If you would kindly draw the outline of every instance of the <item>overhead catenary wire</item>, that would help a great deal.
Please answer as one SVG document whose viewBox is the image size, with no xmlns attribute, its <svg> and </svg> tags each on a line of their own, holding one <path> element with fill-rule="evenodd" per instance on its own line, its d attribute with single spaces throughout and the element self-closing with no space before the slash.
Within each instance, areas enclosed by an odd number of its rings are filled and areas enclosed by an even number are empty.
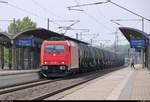
<svg viewBox="0 0 150 102">
<path fill-rule="evenodd" d="M 112 0 L 108 0 L 105 2 L 99 2 L 86 4 L 78 5 L 67 7 L 68 9 L 72 9 L 74 7 L 78 7 L 85 6 L 94 5 L 106 3 L 110 3 L 122 9 L 131 13 L 132 14 L 142 18 L 142 30 L 144 33 L 144 20 L 150 21 L 150 19 L 147 18 L 137 13 L 130 10 L 129 9 L 119 5 L 120 4 L 115 4 L 117 3 L 110 1 Z"/>
<path fill-rule="evenodd" d="M 80 25 L 84 28 L 85 28 L 83 24 L 82 26 L 81 22 Z M 68 0 L 68 2 L 73 3 L 69 0 Z M 76 17 L 72 15 L 74 19 Z M 84 11 L 82 10 L 81 10 L 79 11 Z M 77 10 L 76 8 L 75 10 Z M 76 2 L 76 1 L 75 0 L 75 2 Z"/>
<path fill-rule="evenodd" d="M 150 21 L 150 19 L 147 18 L 143 16 L 132 11 L 126 8 L 119 5 L 115 3 L 110 0 L 107 1 L 125 10 L 135 15 L 144 19 L 148 21 Z"/>
<path fill-rule="evenodd" d="M 142 21 L 142 19 L 115 19 L 112 21 Z"/>
<path fill-rule="evenodd" d="M 85 10 L 81 11 L 86 15 L 92 19 L 98 24 L 104 25 L 103 26 L 103 27 L 111 32 L 112 32 L 110 28 L 109 28 L 103 24 L 93 16 L 89 15 Z M 74 1 L 77 3 L 78 6 L 79 4 L 77 1 L 77 0 Z M 83 9 L 81 7 L 78 8 Z M 105 15 L 104 18 L 106 18 Z M 115 35 L 116 35 L 116 34 L 115 33 Z"/>
<path fill-rule="evenodd" d="M 12 4 L 8 3 L 7 5 L 8 5 L 14 8 L 27 13 L 39 18 L 44 19 L 45 19 L 45 18 L 38 15 L 27 10 L 23 8 L 16 6 Z"/>
<path fill-rule="evenodd" d="M 6 3 L 6 5 L 7 5 L 14 8 L 26 13 L 30 14 L 30 15 L 34 16 L 43 20 L 47 20 L 47 18 L 45 17 L 40 16 L 32 12 L 18 6 L 14 5 L 10 3 Z M 57 25 L 61 26 L 60 25 L 54 22 L 52 22 L 53 24 Z"/>
<path fill-rule="evenodd" d="M 49 22 L 74 22 L 72 24 L 68 26 L 58 27 L 58 28 L 66 28 L 68 30 L 67 28 L 70 28 L 69 30 L 72 31 L 76 33 L 76 30 L 85 30 L 85 29 L 73 29 L 72 27 L 69 26 L 73 26 L 75 24 L 81 21 L 80 20 L 49 20 Z M 60 30 L 58 31 L 59 32 L 63 31 L 63 29 Z M 68 2 L 73 3 L 71 1 L 68 1 Z M 65 33 L 67 33 L 67 31 L 65 30 Z M 59 18 L 62 18 L 60 15 Z M 73 18 L 76 18 L 76 17 L 73 17 Z M 81 23 L 80 23 L 81 26 Z M 35 0 L 34 0 L 35 1 Z M 87 29 L 86 30 L 87 30 Z M 89 30 L 89 29 L 88 29 Z"/>
<path fill-rule="evenodd" d="M 101 15 L 102 17 L 103 15 L 103 18 L 110 22 L 110 19 L 103 14 L 97 6 L 96 6 L 98 11 Z M 111 23 L 113 22 L 109 23 L 113 26 L 115 26 Z M 116 27 L 116 29 L 117 29 L 117 28 Z"/>
<path fill-rule="evenodd" d="M 55 14 L 45 7 L 44 7 L 35 0 L 32 0 L 32 1 L 34 4 L 45 12 L 46 11 L 52 13 L 49 15 L 51 15 L 55 16 L 59 18 L 63 18 L 64 19 L 64 17 L 60 16 L 59 16 Z M 59 24 L 55 22 L 74 22 L 73 25 L 77 22 L 79 22 L 79 20 L 53 20 L 49 20 L 49 22 L 54 22 L 52 23 Z M 73 24 L 69 25 L 72 26 L 72 25 Z M 65 32 L 66 34 L 66 31 Z"/>
<path fill-rule="evenodd" d="M 110 31 L 108 32 L 112 32 L 112 30 L 106 26 L 98 20 L 93 16 L 90 15 L 84 10 L 80 7 L 78 7 L 84 11 L 80 11 L 82 12 L 87 16 L 94 21 L 99 25 L 100 23 L 101 27 L 102 25 L 104 29 L 105 27 L 105 29 Z M 77 0 L 74 1 L 78 4 L 77 5 L 79 4 Z"/>
<path fill-rule="evenodd" d="M 112 22 L 109 24 L 114 25 L 113 23 L 117 24 L 116 25 L 124 27 L 123 25 L 117 22 L 113 22 L 115 21 L 113 20 L 108 19 L 105 15 L 102 14 L 102 12 L 100 12 L 99 8 L 96 6 L 98 10 L 104 18 Z M 128 21 L 133 20 L 135 19 L 124 19 L 124 21 Z M 114 33 L 110 33 L 113 34 L 116 36 L 116 32 L 112 32 Z M 138 20 L 141 21 L 141 19 L 137 19 L 134 21 Z M 119 21 L 121 20 L 119 19 L 115 19 Z M 117 26 L 117 29 L 115 25 L 115 27 L 117 30 L 118 28 Z M 119 38 L 119 33 L 118 36 Z M 122 34 L 121 32 L 120 34 Z M 122 37 L 122 36 L 121 35 L 121 37 Z M 123 35 L 123 37 L 124 37 L 124 36 Z M 119 40 L 118 39 L 118 41 L 119 41 Z"/>
<path fill-rule="evenodd" d="M 119 7 L 120 8 L 125 10 L 137 16 L 142 18 L 143 19 L 148 20 L 146 21 L 150 21 L 150 19 L 147 18 L 141 15 L 130 10 L 124 7 L 119 5 L 114 2 L 110 1 L 112 0 L 108 0 L 104 2 L 98 2 L 85 4 L 72 6 L 66 8 L 71 8 L 84 6 L 97 5 L 101 4 L 110 3 L 114 5 Z"/>
<path fill-rule="evenodd" d="M 44 11 L 50 12 L 52 14 L 57 17 L 63 19 L 65 18 L 59 15 L 57 15 L 49 10 L 50 10 L 42 6 L 36 1 L 35 0 L 32 0 L 33 3 L 34 3 Z M 50 22 L 75 22 L 76 23 L 76 22 L 79 22 L 80 20 L 49 20 Z M 72 24 L 70 26 L 72 26 Z M 58 24 L 58 23 L 57 23 Z M 73 24 L 74 24 L 74 23 Z"/>
<path fill-rule="evenodd" d="M 55 16 L 59 18 L 63 18 L 63 19 L 65 18 L 59 15 L 57 15 L 47 8 L 43 6 L 35 0 L 31 0 L 35 5 L 43 10 L 43 11 L 48 13 L 49 14 L 53 16 Z"/>
<path fill-rule="evenodd" d="M 111 33 L 112 31 L 112 30 L 106 26 L 101 22 L 95 18 L 95 17 L 90 15 L 84 10 L 80 7 L 78 7 L 84 11 L 80 11 L 82 12 L 87 16 L 97 23 L 99 25 L 100 23 L 101 27 L 102 25 L 104 29 L 105 27 L 105 29 L 110 31 Z M 79 5 L 79 2 L 76 0 L 74 1 L 78 4 L 76 5 Z"/>
</svg>

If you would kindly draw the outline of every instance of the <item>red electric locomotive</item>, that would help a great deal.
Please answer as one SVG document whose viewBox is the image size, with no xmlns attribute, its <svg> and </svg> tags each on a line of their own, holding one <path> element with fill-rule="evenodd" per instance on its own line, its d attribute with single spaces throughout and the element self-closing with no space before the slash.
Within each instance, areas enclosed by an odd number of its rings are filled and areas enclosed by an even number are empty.
<svg viewBox="0 0 150 102">
<path fill-rule="evenodd" d="M 78 51 L 77 44 L 71 41 L 43 41 L 43 42 L 41 46 L 41 62 L 40 60 L 41 67 L 40 65 L 41 69 L 40 74 L 45 77 L 57 77 L 64 76 L 66 75 L 74 69 L 79 68 L 78 61 Z"/>
<path fill-rule="evenodd" d="M 43 41 L 42 45 L 41 46 L 41 61 L 40 63 L 41 67 L 40 76 L 49 77 L 59 77 L 67 75 L 70 73 L 74 73 L 73 74 L 80 72 L 84 72 L 97 70 L 107 68 L 118 67 L 123 65 L 124 63 L 124 57 L 113 52 L 108 51 L 98 48 L 86 45 L 81 43 L 77 43 L 73 41 L 63 40 L 65 41 Z"/>
</svg>

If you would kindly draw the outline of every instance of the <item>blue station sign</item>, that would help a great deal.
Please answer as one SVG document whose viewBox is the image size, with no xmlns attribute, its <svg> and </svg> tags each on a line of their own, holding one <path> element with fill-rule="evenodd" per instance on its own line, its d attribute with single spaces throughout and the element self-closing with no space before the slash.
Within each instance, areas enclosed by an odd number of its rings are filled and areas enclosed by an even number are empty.
<svg viewBox="0 0 150 102">
<path fill-rule="evenodd" d="M 130 41 L 131 46 L 135 48 L 145 48 L 146 47 L 146 43 L 145 39 L 141 38 L 142 39 L 137 38 L 139 39 L 135 38 L 131 38 Z"/>
<path fill-rule="evenodd" d="M 17 39 L 15 42 L 16 45 L 18 46 L 31 47 L 33 46 L 33 40 L 31 39 Z"/>
</svg>

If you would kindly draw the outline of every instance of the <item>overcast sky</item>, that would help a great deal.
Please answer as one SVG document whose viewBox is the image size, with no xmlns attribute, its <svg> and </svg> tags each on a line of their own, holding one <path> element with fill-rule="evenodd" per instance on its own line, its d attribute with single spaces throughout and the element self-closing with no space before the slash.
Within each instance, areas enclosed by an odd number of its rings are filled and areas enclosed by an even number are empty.
<svg viewBox="0 0 150 102">
<path fill-rule="evenodd" d="M 8 2 L 8 4 L 4 4 L 0 3 L 0 20 L 11 20 L 14 18 L 18 19 L 23 17 L 28 16 L 34 21 L 37 22 L 38 27 L 42 27 L 47 29 L 47 17 L 51 20 L 79 20 L 81 21 L 77 23 L 71 28 L 76 29 L 89 29 L 89 33 L 83 30 L 75 30 L 67 31 L 66 35 L 75 38 L 76 33 L 82 33 L 82 40 L 90 42 L 90 38 L 96 40 L 92 43 L 99 45 L 100 42 L 104 43 L 105 42 L 101 40 L 111 40 L 106 44 L 109 45 L 113 43 L 114 43 L 115 37 L 114 32 L 118 31 L 117 29 L 119 26 L 114 23 L 113 23 L 109 20 L 120 19 L 140 19 L 140 18 L 110 3 L 91 6 L 88 6 L 74 9 L 81 9 L 85 11 L 81 11 L 69 10 L 66 8 L 69 6 L 73 6 L 79 4 L 84 4 L 97 2 L 102 1 L 106 1 L 104 0 L 2 0 Z M 150 19 L 150 12 L 149 14 L 150 6 L 150 0 L 111 0 L 114 2 L 124 7 L 149 19 Z M 125 26 L 135 28 L 140 30 L 142 29 L 142 25 L 141 21 L 121 21 L 117 23 L 119 23 L 123 26 Z M 61 31 L 57 28 L 60 27 L 67 26 L 72 24 L 72 22 L 50 22 L 50 30 L 57 32 Z M 119 37 L 119 44 L 128 44 L 128 43 L 125 38 L 121 33 L 118 33 Z M 5 30 L 7 30 L 7 27 L 10 22 L 4 22 L 0 21 L 0 29 L 4 31 Z M 150 22 L 146 21 L 145 22 L 145 32 L 150 34 Z M 79 35 L 79 39 L 81 39 L 80 37 Z"/>
</svg>

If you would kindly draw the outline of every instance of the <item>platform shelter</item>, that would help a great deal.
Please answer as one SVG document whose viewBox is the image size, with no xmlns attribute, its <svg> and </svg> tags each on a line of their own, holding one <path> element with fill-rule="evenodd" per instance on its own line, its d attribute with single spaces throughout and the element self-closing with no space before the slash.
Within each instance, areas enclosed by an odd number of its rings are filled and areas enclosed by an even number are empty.
<svg viewBox="0 0 150 102">
<path fill-rule="evenodd" d="M 146 67 L 150 69 L 150 42 L 149 35 L 146 33 L 140 30 L 134 28 L 126 27 L 121 27 L 119 28 L 120 30 L 129 42 L 130 43 L 130 47 L 133 48 L 135 48 L 135 50 L 141 52 L 143 67 L 143 68 Z"/>
<path fill-rule="evenodd" d="M 84 42 L 83 42 L 70 37 L 66 36 L 62 34 L 59 34 L 55 32 L 48 30 L 47 30 L 43 28 L 35 28 L 37 29 L 32 29 L 24 31 L 14 35 L 15 34 L 1 33 L 0 34 L 0 48 L 1 48 L 0 52 L 1 58 L 0 56 L 1 61 L 0 66 L 1 64 L 1 69 L 8 67 L 7 69 L 20 70 L 35 69 L 39 68 L 40 64 L 40 47 L 42 43 L 43 40 L 70 40 L 74 41 L 78 43 L 89 44 Z M 4 54 L 4 47 L 8 49 L 9 55 L 8 53 L 9 60 L 7 63 L 8 65 L 5 64 Z"/>
<path fill-rule="evenodd" d="M 11 61 L 12 63 L 12 35 L 5 32 L 0 32 L 0 69 L 11 69 L 12 68 L 11 64 L 12 65 Z M 7 56 L 4 57 L 5 53 Z M 9 54 L 6 54 L 7 53 Z"/>
</svg>

